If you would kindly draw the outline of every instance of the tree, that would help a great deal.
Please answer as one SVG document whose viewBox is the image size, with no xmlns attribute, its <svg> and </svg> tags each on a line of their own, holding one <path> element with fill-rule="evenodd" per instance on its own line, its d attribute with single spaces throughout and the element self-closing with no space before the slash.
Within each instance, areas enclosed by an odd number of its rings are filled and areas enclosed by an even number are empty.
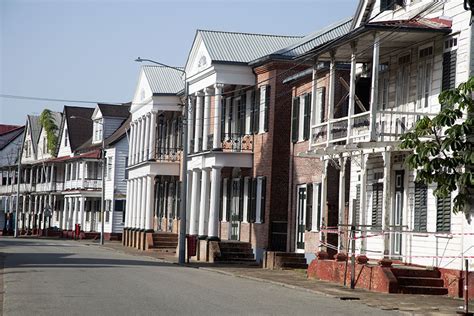
<svg viewBox="0 0 474 316">
<path fill-rule="evenodd" d="M 428 184 L 437 183 L 434 195 L 438 197 L 446 197 L 453 192 L 457 192 L 454 200 L 453 213 L 464 212 L 468 215 L 468 211 L 474 207 L 474 154 L 473 150 L 474 138 L 474 102 L 473 98 L 474 84 L 474 77 L 471 77 L 467 82 L 460 84 L 458 88 L 444 91 L 439 95 L 439 101 L 441 105 L 441 112 L 432 118 L 425 116 L 416 123 L 414 128 L 401 137 L 401 148 L 414 150 L 407 158 L 407 163 L 410 168 L 417 170 L 416 181 Z"/>
<path fill-rule="evenodd" d="M 44 109 L 40 116 L 40 122 L 43 128 L 45 129 L 47 138 L 47 148 L 49 153 L 54 156 L 57 145 L 58 139 L 56 132 L 58 129 L 58 127 L 55 122 L 53 118 L 51 110 L 47 109 Z"/>
</svg>

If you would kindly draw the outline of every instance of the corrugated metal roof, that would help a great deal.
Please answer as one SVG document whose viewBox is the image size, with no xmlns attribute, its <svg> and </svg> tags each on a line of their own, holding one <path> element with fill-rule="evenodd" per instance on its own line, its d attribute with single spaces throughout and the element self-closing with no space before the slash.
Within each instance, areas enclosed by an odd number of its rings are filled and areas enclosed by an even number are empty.
<svg viewBox="0 0 474 316">
<path fill-rule="evenodd" d="M 210 56 L 213 61 L 236 62 L 246 63 L 276 51 L 293 44 L 300 40 L 302 36 L 285 36 L 271 35 L 229 32 L 206 30 L 198 30 L 197 33 L 201 37 Z"/>
<path fill-rule="evenodd" d="M 27 118 L 30 124 L 30 131 L 34 150 L 36 153 L 37 145 L 41 132 L 41 128 L 40 117 L 35 115 L 27 115 Z"/>
<path fill-rule="evenodd" d="M 350 31 L 352 22 L 352 17 L 331 25 L 323 29 L 311 34 L 306 36 L 298 41 L 297 43 L 275 52 L 271 55 L 281 55 L 287 57 L 295 57 L 305 53 L 314 48 L 346 34 Z"/>
<path fill-rule="evenodd" d="M 177 94 L 184 89 L 183 73 L 175 69 L 159 66 L 155 66 L 148 65 L 144 66 L 141 66 L 148 81 L 153 94 Z"/>
</svg>

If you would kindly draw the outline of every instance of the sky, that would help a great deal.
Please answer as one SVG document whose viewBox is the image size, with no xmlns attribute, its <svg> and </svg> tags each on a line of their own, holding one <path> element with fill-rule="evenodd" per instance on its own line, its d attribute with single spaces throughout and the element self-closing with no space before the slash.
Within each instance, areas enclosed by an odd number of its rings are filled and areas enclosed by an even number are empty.
<svg viewBox="0 0 474 316">
<path fill-rule="evenodd" d="M 39 114 L 45 108 L 61 112 L 64 104 L 93 107 L 96 102 L 118 103 L 130 101 L 135 91 L 140 64 L 133 61 L 138 57 L 153 59 L 169 65 L 184 66 L 197 29 L 202 29 L 284 35 L 306 35 L 354 14 L 358 0 L 252 0 L 162 1 L 140 0 L 130 1 L 94 0 L 0 0 L 0 120 L 0 124 L 24 124 L 27 114 Z M 57 102 L 53 101 L 5 98 L 1 95 L 68 100 Z M 83 101 L 91 103 L 70 102 Z"/>
</svg>

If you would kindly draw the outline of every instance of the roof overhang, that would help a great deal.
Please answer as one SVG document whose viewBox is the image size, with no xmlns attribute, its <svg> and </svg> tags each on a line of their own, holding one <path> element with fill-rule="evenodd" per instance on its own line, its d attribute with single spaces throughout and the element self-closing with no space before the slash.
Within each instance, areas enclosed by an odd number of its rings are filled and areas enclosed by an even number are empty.
<svg viewBox="0 0 474 316">
<path fill-rule="evenodd" d="M 401 149 L 400 147 L 401 141 L 383 141 L 379 142 L 363 142 L 344 145 L 336 145 L 317 148 L 298 154 L 299 157 L 312 158 L 318 158 L 327 156 L 342 155 L 346 155 L 358 153 L 372 153 L 386 151 L 411 151 L 408 149 Z"/>
</svg>

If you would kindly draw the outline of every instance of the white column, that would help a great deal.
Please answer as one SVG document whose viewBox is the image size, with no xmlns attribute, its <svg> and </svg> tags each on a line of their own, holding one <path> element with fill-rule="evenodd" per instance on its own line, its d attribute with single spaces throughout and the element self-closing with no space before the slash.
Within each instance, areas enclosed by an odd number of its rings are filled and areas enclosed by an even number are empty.
<svg viewBox="0 0 474 316">
<path fill-rule="evenodd" d="M 214 111 L 213 144 L 213 150 L 221 150 L 222 148 L 221 134 L 222 126 L 221 127 L 222 122 L 221 118 L 222 114 L 222 90 L 224 85 L 222 84 L 216 84 L 215 87 L 215 94 Z"/>
<path fill-rule="evenodd" d="M 202 136 L 202 96 L 203 96 L 202 92 L 197 92 L 196 95 L 196 108 L 195 125 L 194 146 L 194 152 L 199 152 L 202 148 L 203 147 L 199 146 L 199 140 Z"/>
<path fill-rule="evenodd" d="M 187 178 L 188 188 L 187 193 L 186 191 L 187 196 L 186 198 L 188 202 L 186 204 L 186 220 L 187 218 L 186 225 L 186 230 L 188 234 L 189 232 L 189 227 L 191 210 L 192 194 L 192 186 L 193 172 L 190 170 L 188 170 L 187 173 Z"/>
<path fill-rule="evenodd" d="M 383 152 L 384 167 L 383 190 L 383 198 L 382 221 L 382 230 L 386 231 L 390 229 L 391 202 L 391 153 L 392 152 L 388 151 Z M 390 249 L 390 234 L 384 234 L 384 257 L 388 257 Z"/>
<path fill-rule="evenodd" d="M 144 148 L 144 160 L 146 160 L 150 159 L 149 151 L 150 139 L 151 120 L 150 113 L 148 113 L 145 117 L 145 129 Z"/>
<path fill-rule="evenodd" d="M 135 164 L 137 163 L 137 154 L 138 136 L 138 122 L 136 119 L 133 123 L 133 129 L 132 148 L 132 163 Z"/>
<path fill-rule="evenodd" d="M 329 77 L 328 110 L 328 117 L 327 121 L 328 121 L 332 120 L 334 111 L 335 93 L 336 70 L 336 68 L 335 51 L 331 52 L 330 71 Z M 330 129 L 331 125 L 332 124 L 328 123 L 327 132 L 327 146 L 329 146 L 329 142 L 331 139 L 331 133 Z"/>
<path fill-rule="evenodd" d="M 68 230 L 72 230 L 73 228 L 72 222 L 73 218 L 74 211 L 73 206 L 73 198 L 70 198 L 69 200 L 69 204 L 68 221 Z"/>
<path fill-rule="evenodd" d="M 78 198 L 76 196 L 75 198 L 73 198 L 74 209 L 73 216 L 73 220 L 72 227 L 74 230 L 75 226 L 74 225 L 78 223 L 79 204 Z"/>
<path fill-rule="evenodd" d="M 148 213 L 147 206 L 147 197 L 148 199 L 147 192 L 147 177 L 142 177 L 141 180 L 141 193 L 140 197 L 141 203 L 141 210 L 140 215 L 141 213 L 140 222 L 140 229 L 145 229 L 146 227 L 146 218 Z"/>
<path fill-rule="evenodd" d="M 368 155 L 361 153 L 360 161 L 361 160 L 360 166 L 361 170 L 360 176 L 361 178 L 360 191 L 360 203 L 361 225 L 368 225 L 367 224 L 367 211 L 366 207 L 367 197 L 367 163 Z M 361 238 L 361 253 L 365 255 L 366 249 L 366 238 Z M 362 235 L 365 236 L 366 232 L 366 227 L 362 226 Z"/>
<path fill-rule="evenodd" d="M 125 217 L 124 228 L 129 228 L 129 217 L 130 211 L 131 193 L 130 184 L 130 180 L 126 180 L 127 182 L 126 201 Z"/>
<path fill-rule="evenodd" d="M 155 142 L 156 134 L 156 114 L 155 112 L 151 112 L 150 121 L 150 129 L 149 146 L 148 144 L 149 150 L 149 158 L 153 159 L 155 156 L 156 140 Z"/>
<path fill-rule="evenodd" d="M 153 194 L 154 190 L 154 179 L 152 176 L 148 175 L 146 178 L 147 183 L 147 187 L 146 208 L 146 212 L 145 229 L 148 230 L 153 230 L 153 212 L 154 198 Z"/>
<path fill-rule="evenodd" d="M 84 225 L 85 219 L 84 221 L 85 215 L 84 213 L 85 209 L 85 197 L 81 196 L 80 199 L 79 223 L 81 226 L 81 230 L 84 230 Z"/>
<path fill-rule="evenodd" d="M 351 46 L 351 68 L 350 72 L 349 95 L 348 115 L 347 130 L 347 136 L 346 145 L 352 142 L 351 138 L 352 132 L 352 117 L 354 114 L 355 100 L 356 78 L 356 61 L 357 43 L 352 41 Z"/>
<path fill-rule="evenodd" d="M 191 194 L 191 212 L 189 220 L 190 224 L 189 229 L 189 235 L 198 235 L 198 223 L 199 211 L 200 185 L 201 171 L 200 169 L 193 170 Z"/>
<path fill-rule="evenodd" d="M 143 228 L 141 225 L 141 220 L 143 212 L 142 205 L 144 204 L 142 203 L 143 197 L 142 183 L 142 179 L 141 177 L 137 179 L 137 193 L 136 195 L 137 199 L 137 203 L 136 224 L 136 228 Z"/>
<path fill-rule="evenodd" d="M 136 188 L 135 183 L 136 185 L 135 179 L 131 179 L 130 182 L 131 192 L 131 196 L 129 217 L 129 228 L 135 228 L 135 223 L 134 219 L 136 212 Z"/>
<path fill-rule="evenodd" d="M 141 163 L 144 159 L 145 145 L 145 128 L 146 130 L 145 121 L 145 117 L 143 116 L 140 120 L 140 133 L 139 152 L 140 161 Z"/>
<path fill-rule="evenodd" d="M 375 126 L 377 105 L 378 101 L 377 99 L 378 93 L 378 82 L 379 64 L 380 44 L 380 40 L 379 33 L 375 33 L 374 36 L 373 54 L 372 69 L 371 95 L 370 110 L 370 140 L 375 142 L 376 138 L 376 131 Z"/>
<path fill-rule="evenodd" d="M 202 147 L 203 151 L 207 151 L 209 149 L 208 146 L 208 139 L 210 127 L 211 105 L 210 106 L 211 100 L 212 91 L 210 88 L 206 88 L 205 90 L 204 105 L 204 111 L 203 128 Z M 218 120 L 217 118 L 214 120 Z"/>
<path fill-rule="evenodd" d="M 195 112 L 193 99 L 194 100 L 193 96 L 189 96 L 188 99 L 188 116 L 187 120 L 188 128 L 188 145 L 187 143 L 188 148 L 188 152 L 190 153 L 194 151 L 192 145 L 191 147 L 192 142 L 194 139 L 193 135 L 194 129 L 194 120 L 193 115 Z"/>
<path fill-rule="evenodd" d="M 201 191 L 200 205 L 199 212 L 200 210 L 199 217 L 199 228 L 198 232 L 201 237 L 207 236 L 208 227 L 209 209 L 209 192 L 210 180 L 209 176 L 210 170 L 206 168 L 202 170 Z"/>
<path fill-rule="evenodd" d="M 221 168 L 217 167 L 212 167 L 211 174 L 211 193 L 210 204 L 209 225 L 209 229 L 208 233 L 209 239 L 218 239 L 219 233 L 219 217 L 220 197 L 221 175 Z"/>
<path fill-rule="evenodd" d="M 317 92 L 318 87 L 317 82 L 317 71 L 318 63 L 318 59 L 317 55 L 314 59 L 313 63 L 312 72 L 312 89 L 311 110 L 311 119 L 312 125 L 314 125 L 321 122 L 321 118 L 320 116 L 321 112 L 321 108 L 316 108 L 318 103 L 317 100 L 318 97 Z M 312 141 L 310 136 L 310 142 Z"/>
<path fill-rule="evenodd" d="M 339 172 L 339 203 L 338 222 L 340 226 L 338 227 L 339 233 L 339 243 L 338 252 L 345 252 L 346 250 L 344 247 L 344 242 L 347 238 L 347 230 L 341 225 L 345 224 L 345 166 L 346 158 L 342 157 L 339 160 L 340 167 Z"/>
<path fill-rule="evenodd" d="M 130 124 L 130 133 L 129 137 L 130 141 L 129 140 L 128 157 L 128 164 L 131 165 L 132 163 L 133 151 L 132 153 L 133 144 L 134 128 L 134 124 L 132 121 Z"/>
</svg>

